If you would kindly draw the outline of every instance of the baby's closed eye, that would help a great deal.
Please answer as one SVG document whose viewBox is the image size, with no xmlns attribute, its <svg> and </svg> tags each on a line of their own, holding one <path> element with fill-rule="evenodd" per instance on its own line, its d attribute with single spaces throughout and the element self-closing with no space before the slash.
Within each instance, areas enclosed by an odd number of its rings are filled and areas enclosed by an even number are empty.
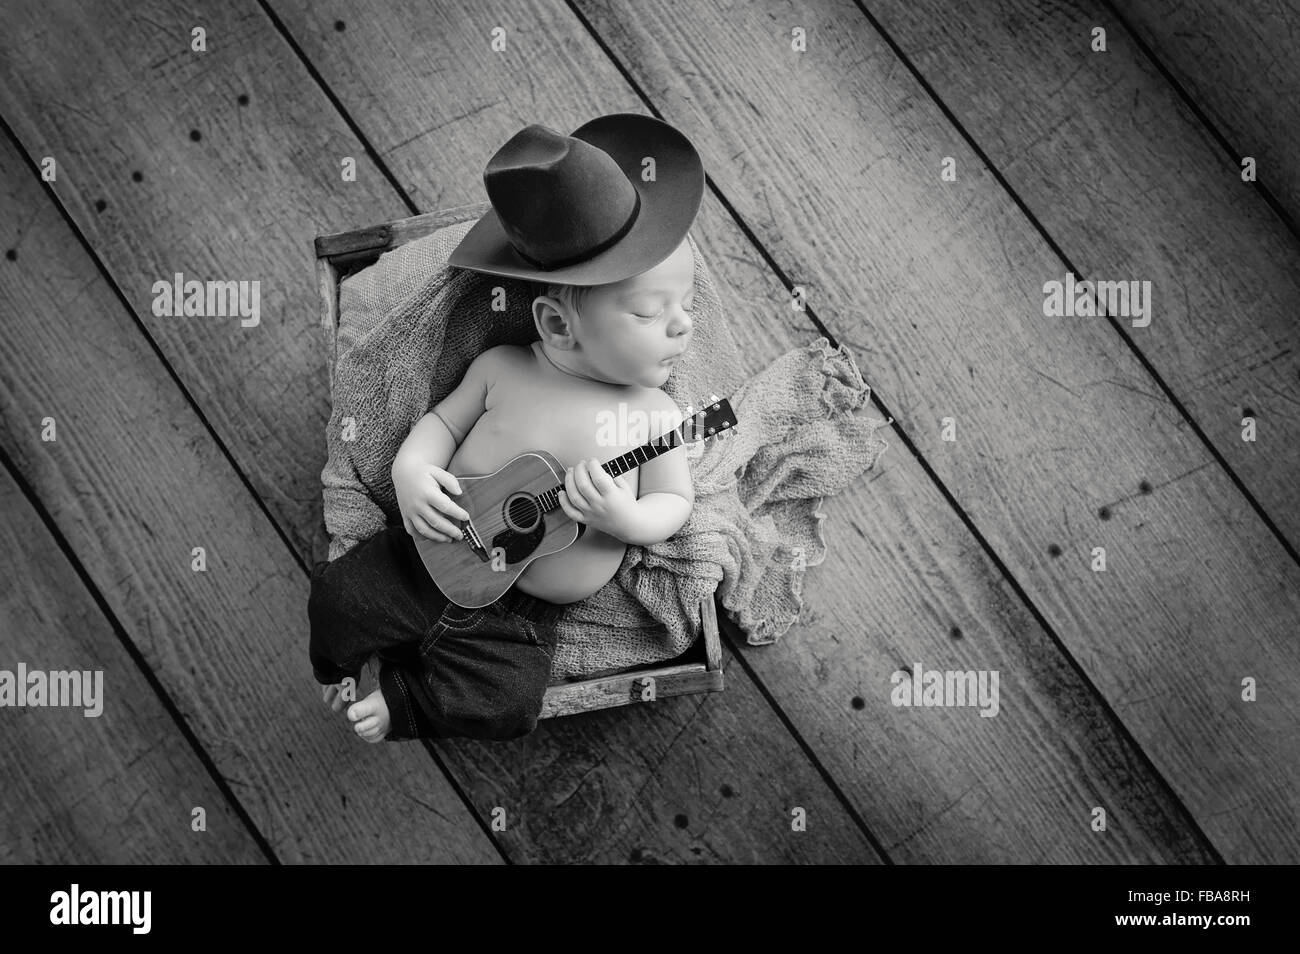
<svg viewBox="0 0 1300 954">
<path fill-rule="evenodd" d="M 662 317 L 666 310 L 661 306 L 657 312 L 649 313 L 645 313 L 634 309 L 632 313 L 638 318 L 647 319 L 654 319 Z M 693 310 L 694 302 L 694 294 L 692 290 L 686 301 L 682 303 L 682 310 L 689 313 Z"/>
</svg>

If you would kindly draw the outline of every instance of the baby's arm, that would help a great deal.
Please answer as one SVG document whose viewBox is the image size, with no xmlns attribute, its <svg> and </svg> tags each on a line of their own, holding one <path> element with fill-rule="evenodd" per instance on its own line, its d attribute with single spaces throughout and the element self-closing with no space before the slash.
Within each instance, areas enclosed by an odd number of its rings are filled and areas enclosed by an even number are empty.
<svg viewBox="0 0 1300 954">
<path fill-rule="evenodd" d="M 680 446 L 641 465 L 635 518 L 622 539 L 626 543 L 647 546 L 667 539 L 677 532 L 690 516 L 695 497 L 685 447 Z M 670 397 L 660 391 L 663 396 L 660 402 L 659 421 L 667 421 L 669 428 L 679 428 L 684 418 Z"/>
<path fill-rule="evenodd" d="M 688 520 L 694 501 L 694 492 L 684 446 L 678 446 L 639 466 L 639 496 L 635 498 L 625 477 L 613 478 L 605 471 L 597 458 L 586 459 L 566 469 L 565 486 L 558 499 L 563 512 L 572 519 L 592 526 L 628 544 L 648 546 L 670 538 Z M 670 422 L 667 426 L 655 428 L 665 433 L 680 426 L 682 417 L 672 400 L 662 392 L 657 392 L 655 420 Z"/>
<path fill-rule="evenodd" d="M 501 356 L 495 347 L 480 354 L 469 366 L 460 384 L 415 425 L 397 453 L 390 471 L 406 531 L 441 541 L 460 538 L 459 528 L 443 514 L 459 519 L 468 519 L 468 514 L 447 497 L 445 491 L 460 493 L 459 483 L 445 469 L 460 444 L 486 409 L 487 396 Z"/>
</svg>

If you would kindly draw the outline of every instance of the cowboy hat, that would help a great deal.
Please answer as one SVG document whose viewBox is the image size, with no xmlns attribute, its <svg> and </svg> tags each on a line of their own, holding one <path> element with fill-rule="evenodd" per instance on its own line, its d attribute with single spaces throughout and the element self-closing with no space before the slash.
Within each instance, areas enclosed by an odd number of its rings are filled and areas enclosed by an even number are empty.
<svg viewBox="0 0 1300 954">
<path fill-rule="evenodd" d="M 449 266 L 534 281 L 576 285 L 597 285 L 615 282 L 647 271 L 669 257 L 685 238 L 701 204 L 705 178 L 701 159 L 691 142 L 675 128 L 652 117 L 623 113 L 603 116 L 582 125 L 569 137 L 541 124 L 531 124 L 513 135 L 487 163 L 483 179 L 492 207 L 470 229 L 448 259 Z M 642 172 L 653 168 L 653 177 L 647 182 Z"/>
</svg>

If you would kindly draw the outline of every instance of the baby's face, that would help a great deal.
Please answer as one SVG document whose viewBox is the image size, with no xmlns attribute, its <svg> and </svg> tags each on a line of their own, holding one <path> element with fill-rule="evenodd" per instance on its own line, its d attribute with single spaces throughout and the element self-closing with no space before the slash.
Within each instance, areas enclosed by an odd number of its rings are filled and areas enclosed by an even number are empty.
<svg viewBox="0 0 1300 954">
<path fill-rule="evenodd" d="M 693 329 L 691 310 L 694 306 L 694 261 L 689 241 L 684 239 L 671 256 L 649 271 L 619 282 L 591 287 L 579 301 L 573 336 L 578 346 L 564 357 L 578 360 L 585 374 L 616 384 L 660 387 L 669 377 L 673 363 L 689 346 Z"/>
</svg>

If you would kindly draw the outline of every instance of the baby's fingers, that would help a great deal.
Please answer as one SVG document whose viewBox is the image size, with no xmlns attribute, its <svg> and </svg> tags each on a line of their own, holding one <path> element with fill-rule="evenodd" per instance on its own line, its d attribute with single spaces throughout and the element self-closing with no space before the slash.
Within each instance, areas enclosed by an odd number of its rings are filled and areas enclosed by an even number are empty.
<svg viewBox="0 0 1300 954">
<path fill-rule="evenodd" d="M 437 493 L 430 496 L 428 503 L 436 510 L 460 520 L 470 520 L 470 514 L 444 494 Z"/>
<path fill-rule="evenodd" d="M 585 460 L 574 468 L 574 479 L 577 491 L 590 503 L 602 496 L 601 492 L 594 483 L 593 472 L 598 468 L 593 467 L 591 460 Z"/>
<path fill-rule="evenodd" d="M 610 487 L 614 486 L 614 478 L 608 473 L 597 459 L 593 458 L 588 461 L 588 465 L 587 469 L 593 484 L 602 494 Z"/>
<path fill-rule="evenodd" d="M 588 502 L 577 482 L 578 467 L 571 467 L 566 471 L 565 487 L 566 493 L 572 503 L 580 508 L 587 508 Z"/>
<path fill-rule="evenodd" d="M 583 514 L 575 507 L 565 491 L 561 491 L 558 497 L 558 500 L 562 510 L 570 519 L 580 523 L 585 522 Z"/>
<path fill-rule="evenodd" d="M 462 493 L 462 488 L 457 478 L 445 470 L 440 468 L 432 467 L 429 472 L 435 479 L 438 484 L 449 492 L 458 495 Z"/>
<path fill-rule="evenodd" d="M 438 532 L 456 537 L 460 536 L 460 523 L 450 518 L 443 512 L 431 506 L 425 505 L 418 509 L 418 514 L 428 526 Z"/>
<path fill-rule="evenodd" d="M 411 518 L 411 522 L 419 535 L 437 542 L 447 542 L 449 538 L 444 534 L 434 529 L 419 515 L 416 515 Z"/>
</svg>

